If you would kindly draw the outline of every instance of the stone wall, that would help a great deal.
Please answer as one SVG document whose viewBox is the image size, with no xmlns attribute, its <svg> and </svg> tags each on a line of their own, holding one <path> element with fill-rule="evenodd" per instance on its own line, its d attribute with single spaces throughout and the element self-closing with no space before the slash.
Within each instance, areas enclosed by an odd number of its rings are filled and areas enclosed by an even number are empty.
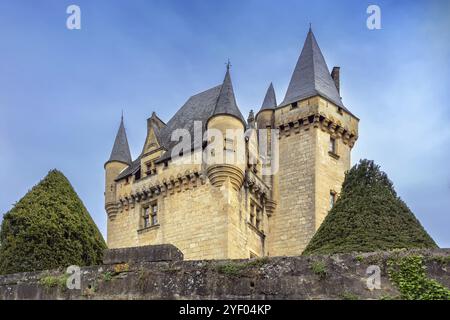
<svg viewBox="0 0 450 320">
<path fill-rule="evenodd" d="M 386 261 L 394 255 L 415 254 L 423 255 L 428 276 L 435 279 L 445 286 L 450 287 L 449 261 L 450 249 L 427 250 L 390 253 L 347 254 L 328 256 L 291 257 L 279 257 L 251 260 L 183 261 L 181 252 L 173 246 L 162 246 L 111 250 L 105 254 L 106 265 L 81 268 L 81 290 L 68 290 L 64 284 L 65 277 L 63 271 L 55 271 L 28 273 L 0 276 L 0 299 L 350 299 L 382 299 L 398 296 L 399 293 L 387 275 Z M 367 266 L 376 264 L 381 267 L 381 289 L 371 291 L 367 289 Z"/>
<path fill-rule="evenodd" d="M 315 178 L 315 166 L 316 130 L 312 129 L 307 131 L 302 130 L 296 134 L 294 132 L 288 136 L 280 136 L 279 153 L 280 151 L 278 176 L 279 178 L 279 187 L 278 191 L 279 199 L 276 200 L 278 204 L 274 214 L 269 219 L 269 256 L 286 255 L 299 255 L 304 249 L 315 232 L 314 208 Z"/>
</svg>

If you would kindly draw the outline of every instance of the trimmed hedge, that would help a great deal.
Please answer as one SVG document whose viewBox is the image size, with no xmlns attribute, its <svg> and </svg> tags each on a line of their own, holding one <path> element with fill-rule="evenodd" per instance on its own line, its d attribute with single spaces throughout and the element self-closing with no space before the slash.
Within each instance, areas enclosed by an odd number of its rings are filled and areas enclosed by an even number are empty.
<svg viewBox="0 0 450 320">
<path fill-rule="evenodd" d="M 380 250 L 389 250 L 403 248 L 433 248 L 438 247 L 422 226 L 404 202 L 397 196 L 392 183 L 387 176 L 373 161 L 361 160 L 359 164 L 355 165 L 347 174 L 342 188 L 341 195 L 308 245 L 303 254 L 326 254 L 352 252 L 368 252 Z"/>
<path fill-rule="evenodd" d="M 62 173 L 53 169 L 39 184 L 34 187 L 8 212 L 4 216 L 0 233 L 0 274 L 52 269 L 72 265 L 84 266 L 100 264 L 102 260 L 102 253 L 106 246 L 102 236 L 87 210 L 67 179 Z"/>
</svg>

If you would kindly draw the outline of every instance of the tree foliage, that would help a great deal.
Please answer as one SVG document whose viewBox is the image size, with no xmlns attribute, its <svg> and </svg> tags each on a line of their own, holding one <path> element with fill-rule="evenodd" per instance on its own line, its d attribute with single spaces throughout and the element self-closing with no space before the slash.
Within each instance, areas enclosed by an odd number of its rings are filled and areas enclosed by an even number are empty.
<svg viewBox="0 0 450 320">
<path fill-rule="evenodd" d="M 67 179 L 62 173 L 53 169 L 39 184 L 34 187 L 8 212 L 4 216 L 0 232 L 0 274 L 52 269 L 72 265 L 82 266 L 100 264 L 102 257 L 102 253 L 106 245 L 99 231 L 87 210 Z"/>
<path fill-rule="evenodd" d="M 373 161 L 362 160 L 346 174 L 340 197 L 306 248 L 303 254 L 320 254 L 339 253 L 356 251 L 363 252 L 382 250 L 390 250 L 398 248 L 435 248 L 436 244 L 404 202 L 397 196 L 392 183 L 387 176 Z"/>
</svg>

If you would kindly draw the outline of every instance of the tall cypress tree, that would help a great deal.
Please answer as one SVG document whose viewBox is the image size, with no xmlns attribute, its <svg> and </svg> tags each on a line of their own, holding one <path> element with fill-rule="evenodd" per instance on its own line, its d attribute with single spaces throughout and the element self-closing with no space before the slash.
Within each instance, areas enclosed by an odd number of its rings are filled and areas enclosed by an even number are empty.
<svg viewBox="0 0 450 320">
<path fill-rule="evenodd" d="M 320 254 L 339 253 L 356 251 L 363 252 L 401 248 L 433 248 L 438 247 L 422 226 L 404 202 L 397 196 L 392 183 L 387 176 L 373 161 L 362 160 L 346 174 L 340 197 L 306 248 L 303 254 Z"/>
<path fill-rule="evenodd" d="M 67 179 L 62 173 L 53 169 L 41 182 L 34 187 L 8 212 L 4 216 L 0 233 L 0 274 L 51 269 L 73 265 L 83 266 L 101 264 L 102 253 L 106 246 L 102 236 L 87 210 Z"/>
</svg>

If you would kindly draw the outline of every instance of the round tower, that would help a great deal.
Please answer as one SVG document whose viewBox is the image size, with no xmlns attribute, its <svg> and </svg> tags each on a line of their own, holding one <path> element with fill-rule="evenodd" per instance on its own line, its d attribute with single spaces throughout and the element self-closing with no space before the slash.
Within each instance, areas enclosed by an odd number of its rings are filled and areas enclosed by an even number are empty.
<svg viewBox="0 0 450 320">
<path fill-rule="evenodd" d="M 121 122 L 109 160 L 104 164 L 105 174 L 105 209 L 110 219 L 113 219 L 117 214 L 118 209 L 116 195 L 116 179 L 122 171 L 130 165 L 132 161 L 123 120 L 123 115 L 121 121 Z"/>
<path fill-rule="evenodd" d="M 269 166 L 274 165 L 273 161 L 277 161 L 276 155 L 272 150 L 272 131 L 274 127 L 275 110 L 277 106 L 275 91 L 272 82 L 270 85 L 265 96 L 262 106 L 256 117 L 257 128 L 259 132 L 259 138 L 263 137 L 262 133 L 266 134 L 265 135 L 266 150 L 265 151 L 267 158 L 262 165 Z M 267 200 L 266 205 L 267 213 L 272 214 L 275 209 L 278 196 L 278 182 L 277 173 L 271 174 L 263 174 L 262 179 L 271 190 L 271 194 Z M 260 145 L 263 141 L 259 141 Z"/>
<path fill-rule="evenodd" d="M 210 154 L 207 155 L 209 159 L 215 158 L 213 161 L 208 161 L 207 168 L 207 175 L 212 185 L 220 187 L 229 179 L 232 186 L 235 190 L 239 190 L 242 186 L 244 180 L 245 164 L 245 144 L 244 139 L 245 121 L 236 103 L 228 65 L 224 81 L 221 88 L 213 114 L 208 120 L 206 127 L 209 132 L 214 138 L 210 139 L 207 143 L 213 143 L 222 150 L 210 150 Z M 221 133 L 222 141 L 212 141 L 216 138 L 214 131 Z M 223 153 L 219 152 L 223 150 Z"/>
<path fill-rule="evenodd" d="M 262 106 L 260 110 L 256 115 L 257 129 L 272 129 L 274 122 L 274 111 L 277 105 L 275 93 L 274 88 L 272 82 L 268 89 L 263 102 Z"/>
</svg>

